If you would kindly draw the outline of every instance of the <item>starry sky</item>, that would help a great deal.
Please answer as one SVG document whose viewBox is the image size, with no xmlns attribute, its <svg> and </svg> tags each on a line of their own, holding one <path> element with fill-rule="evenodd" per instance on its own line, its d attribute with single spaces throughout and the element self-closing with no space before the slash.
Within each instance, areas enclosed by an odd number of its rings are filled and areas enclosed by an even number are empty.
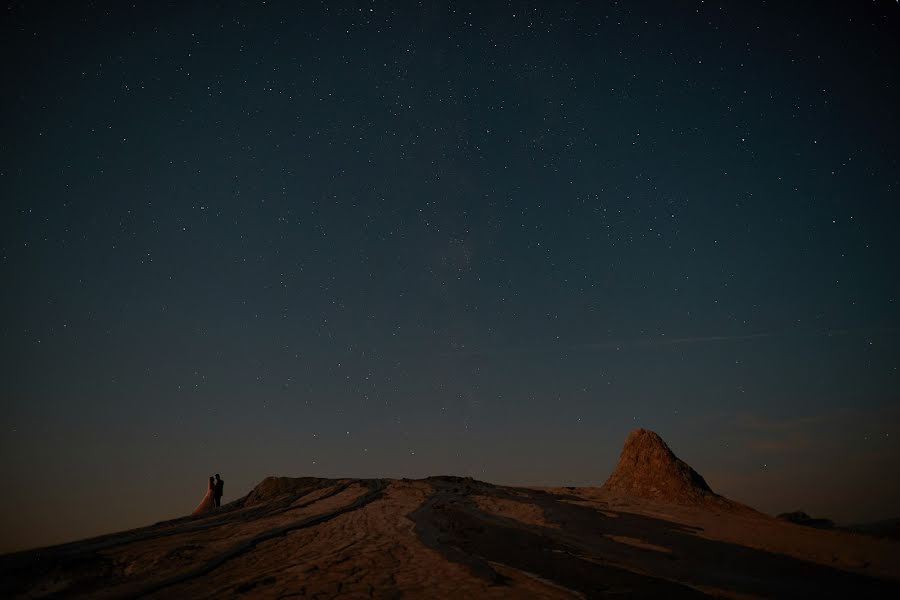
<svg viewBox="0 0 900 600">
<path fill-rule="evenodd" d="M 466 475 L 502 484 L 600 485 L 610 473 L 629 429 L 653 428 L 719 492 L 772 513 L 798 509 L 847 523 L 900 516 L 900 358 L 900 193 L 900 8 L 894 0 L 827 2 L 184 2 L 12 2 L 5 7 L 0 38 L 4 56 L 0 154 L 0 408 L 0 551 L 33 547 L 186 515 L 202 497 L 209 474 L 222 473 L 230 501 L 268 475 L 375 477 Z"/>
</svg>

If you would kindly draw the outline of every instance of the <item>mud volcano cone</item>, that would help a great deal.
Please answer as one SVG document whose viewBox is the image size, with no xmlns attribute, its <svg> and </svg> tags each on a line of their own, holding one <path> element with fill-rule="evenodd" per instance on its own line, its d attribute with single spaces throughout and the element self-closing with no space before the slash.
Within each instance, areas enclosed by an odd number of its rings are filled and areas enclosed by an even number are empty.
<svg viewBox="0 0 900 600">
<path fill-rule="evenodd" d="M 662 438 L 655 432 L 643 429 L 638 429 L 631 432 L 627 437 L 616 468 L 602 487 L 606 491 L 616 495 L 639 497 L 666 503 L 689 505 L 700 504 L 722 498 L 713 492 L 702 476 L 674 454 Z"/>
</svg>

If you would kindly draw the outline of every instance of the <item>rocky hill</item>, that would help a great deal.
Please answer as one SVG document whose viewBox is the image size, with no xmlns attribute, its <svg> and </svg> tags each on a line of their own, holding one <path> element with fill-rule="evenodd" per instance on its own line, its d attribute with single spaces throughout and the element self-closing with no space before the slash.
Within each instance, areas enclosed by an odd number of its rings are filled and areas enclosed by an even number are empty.
<svg viewBox="0 0 900 600">
<path fill-rule="evenodd" d="M 745 506 L 727 499 L 715 493 L 700 474 L 675 455 L 663 439 L 655 432 L 644 429 L 636 429 L 627 436 L 616 467 L 601 488 L 608 494 L 640 498 L 668 504 L 689 505 L 707 505 L 738 510 L 752 510 Z"/>
<path fill-rule="evenodd" d="M 755 513 L 712 510 L 704 499 L 717 498 L 699 475 L 675 457 L 655 434 L 637 431 L 630 436 L 618 469 L 604 488 L 518 488 L 447 476 L 415 480 L 364 479 L 266 478 L 242 499 L 202 515 L 190 516 L 137 529 L 53 547 L 0 556 L 0 597 L 5 598 L 461 598 L 590 598 L 603 596 L 683 598 L 694 597 L 900 597 L 900 543 L 841 532 L 798 527 Z M 627 490 L 633 498 L 610 493 Z M 661 505 L 664 498 L 683 503 Z"/>
</svg>

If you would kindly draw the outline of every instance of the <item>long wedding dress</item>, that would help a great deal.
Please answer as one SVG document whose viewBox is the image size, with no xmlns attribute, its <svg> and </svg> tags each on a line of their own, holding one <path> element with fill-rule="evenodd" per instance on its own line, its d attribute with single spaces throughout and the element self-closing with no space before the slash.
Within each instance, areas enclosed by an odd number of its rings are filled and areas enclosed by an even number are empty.
<svg viewBox="0 0 900 600">
<path fill-rule="evenodd" d="M 208 489 L 205 495 L 197 507 L 193 510 L 192 515 L 197 515 L 212 511 L 215 506 L 215 486 L 213 478 L 209 478 Z"/>
</svg>

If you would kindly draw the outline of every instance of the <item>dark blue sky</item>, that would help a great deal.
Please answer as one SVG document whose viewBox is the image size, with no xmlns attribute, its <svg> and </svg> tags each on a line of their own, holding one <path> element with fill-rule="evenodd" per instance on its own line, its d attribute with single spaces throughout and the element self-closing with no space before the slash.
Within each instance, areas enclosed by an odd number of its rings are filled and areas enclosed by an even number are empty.
<svg viewBox="0 0 900 600">
<path fill-rule="evenodd" d="M 207 475 L 222 472 L 232 499 L 268 474 L 336 476 L 470 475 L 500 483 L 600 485 L 610 471 L 626 433 L 636 425 L 654 428 L 719 491 L 770 512 L 801 509 L 848 521 L 896 516 L 900 487 L 883 473 L 900 470 L 898 207 L 900 131 L 900 9 L 894 2 L 519 3 L 186 3 L 12 4 L 3 19 L 4 87 L 0 149 L 1 401 L 1 523 L 7 550 L 132 526 L 188 512 L 203 493 Z"/>
</svg>

